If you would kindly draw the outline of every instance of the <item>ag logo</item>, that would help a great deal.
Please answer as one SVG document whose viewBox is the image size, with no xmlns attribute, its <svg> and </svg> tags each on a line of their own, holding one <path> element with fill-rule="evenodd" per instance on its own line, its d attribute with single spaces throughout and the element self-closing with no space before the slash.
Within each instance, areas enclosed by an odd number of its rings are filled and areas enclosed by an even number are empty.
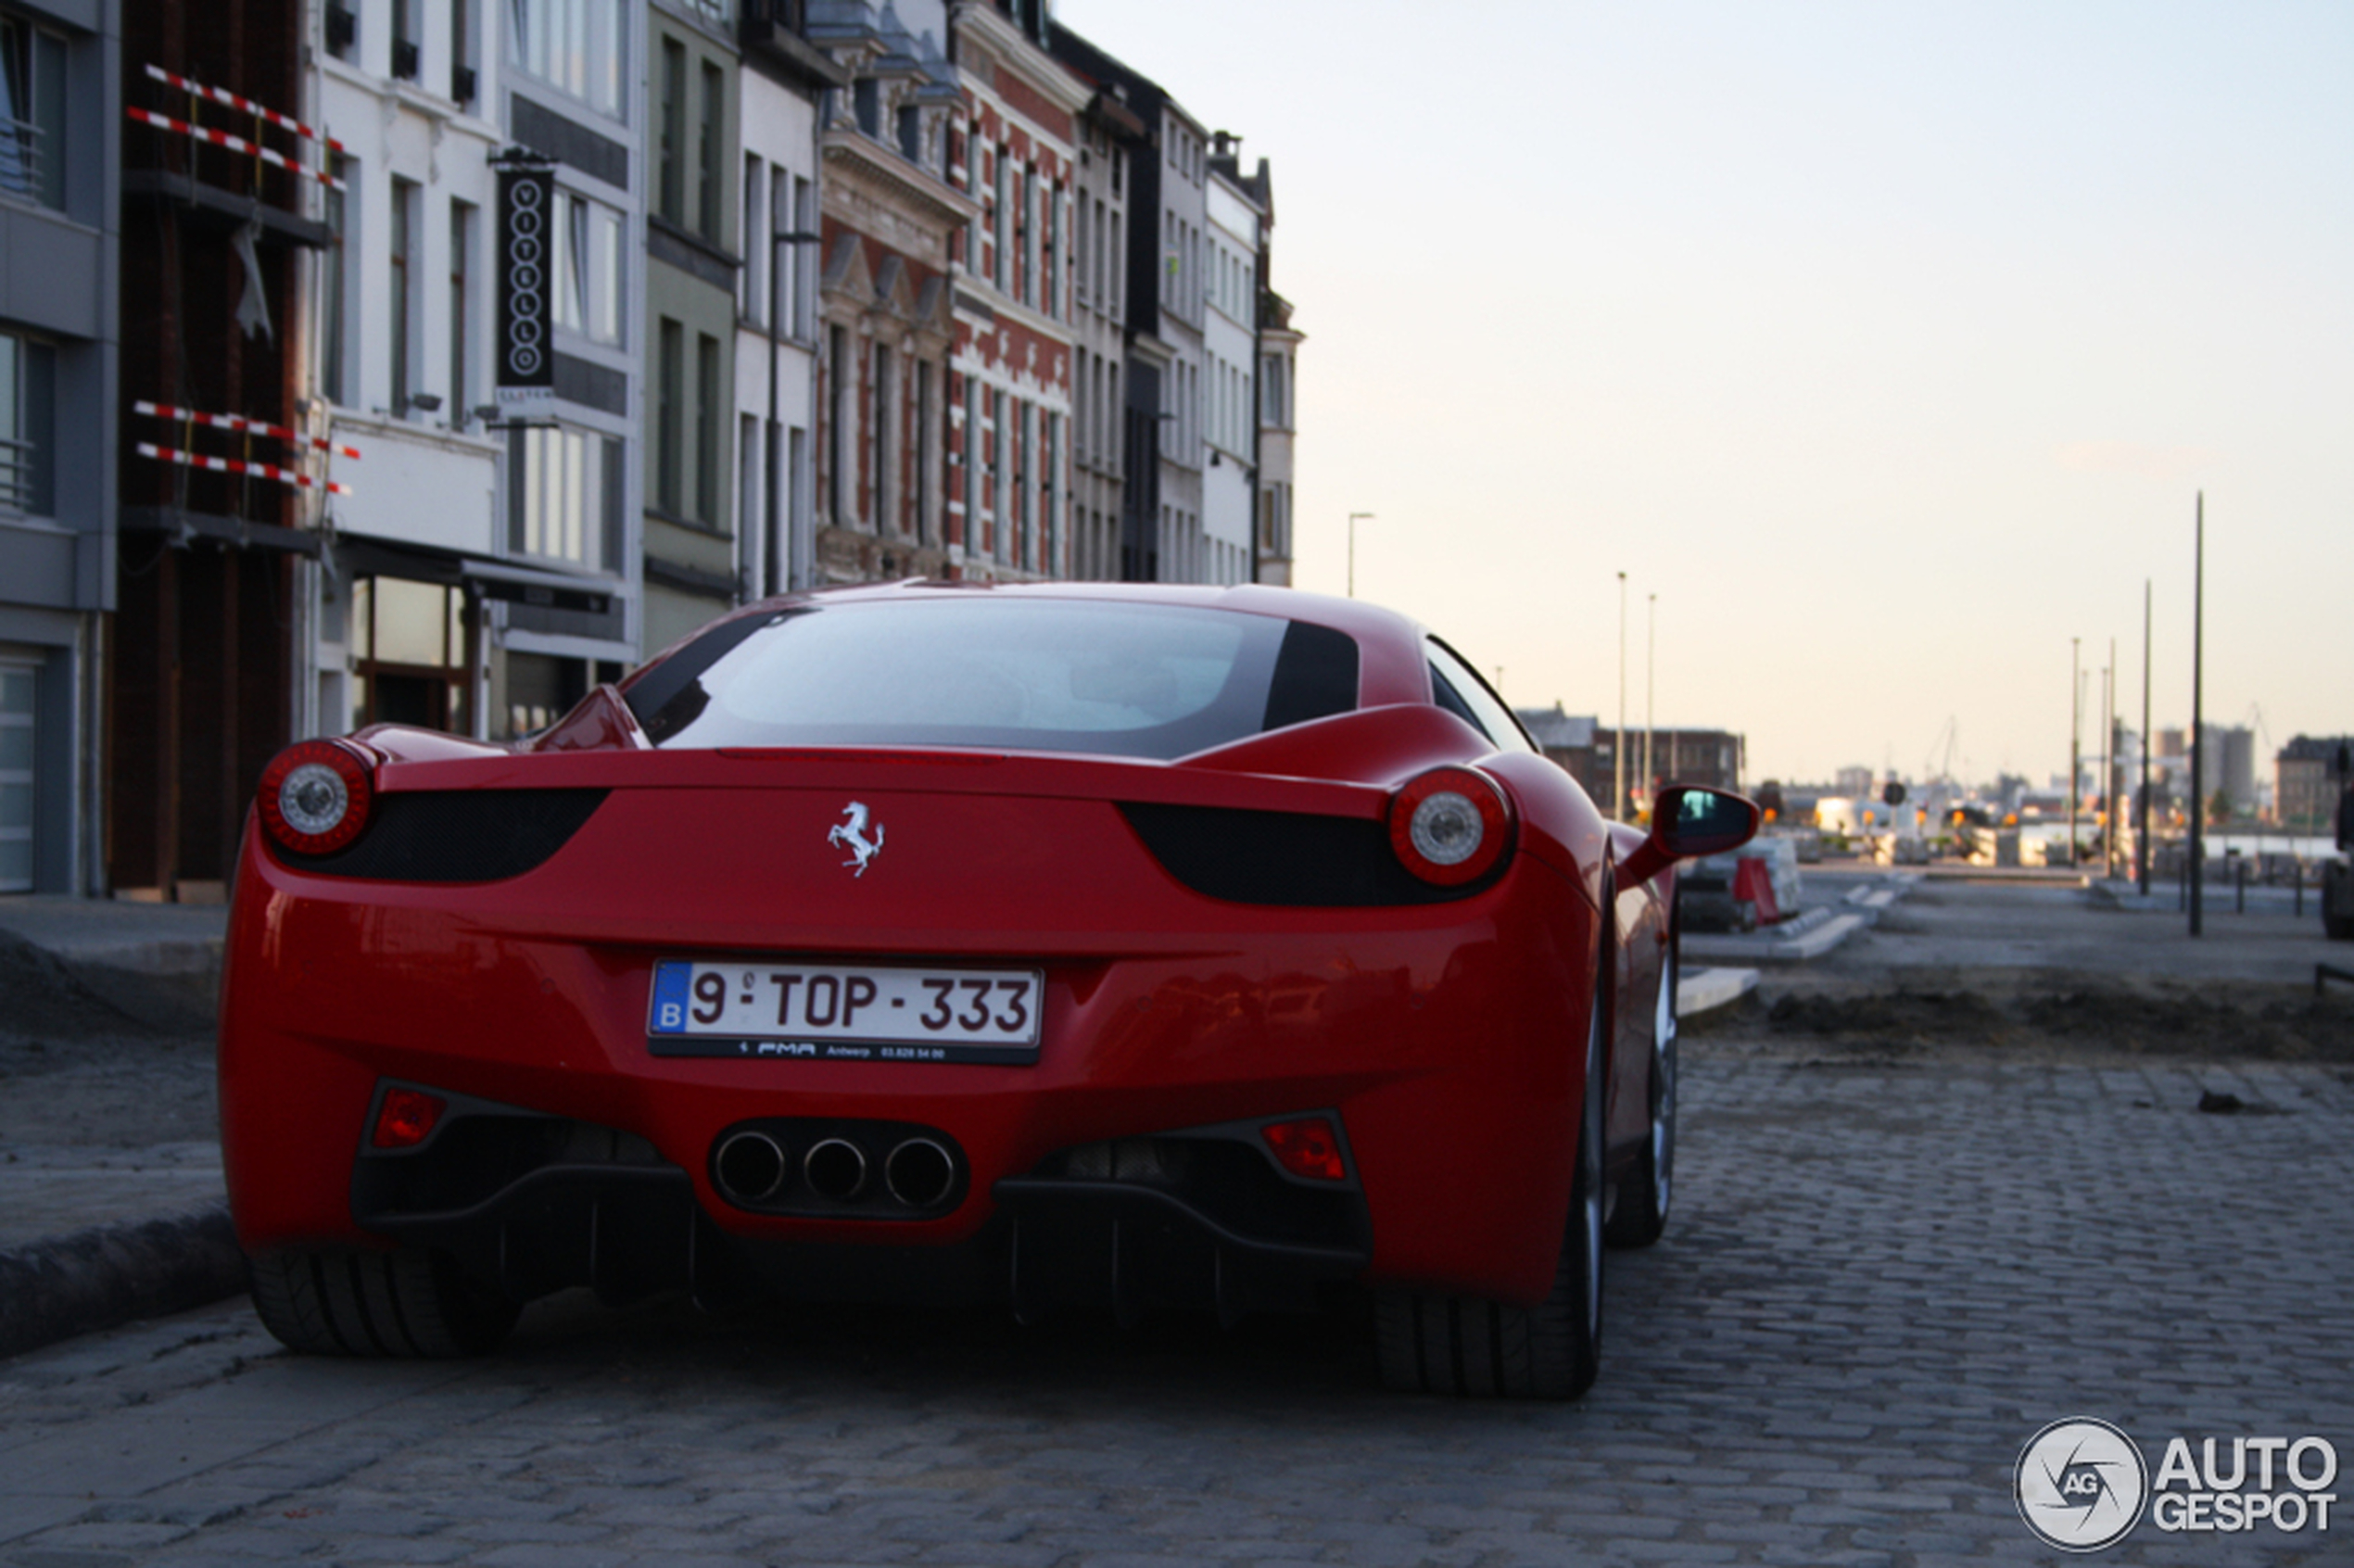
<svg viewBox="0 0 2354 1568">
<path fill-rule="evenodd" d="M 2124 1432 L 2103 1421 L 2080 1418 L 2054 1423 L 2039 1431 L 2022 1449 L 2015 1473 L 2015 1498 L 2021 1518 L 2041 1540 L 2062 1550 L 2089 1553 L 2121 1541 L 2140 1519 L 2148 1490 L 2148 1472 L 2139 1448 Z"/>
</svg>

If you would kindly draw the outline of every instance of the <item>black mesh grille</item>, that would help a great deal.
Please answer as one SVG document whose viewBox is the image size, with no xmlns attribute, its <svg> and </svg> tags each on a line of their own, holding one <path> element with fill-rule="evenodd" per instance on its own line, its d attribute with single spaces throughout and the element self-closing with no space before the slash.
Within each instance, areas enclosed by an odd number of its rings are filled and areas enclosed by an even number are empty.
<svg viewBox="0 0 2354 1568">
<path fill-rule="evenodd" d="M 387 792 L 375 798 L 371 822 L 354 843 L 335 854 L 318 856 L 296 854 L 272 844 L 280 861 L 307 872 L 373 879 L 437 883 L 492 881 L 522 875 L 549 860 L 592 815 L 609 792 L 601 789 Z"/>
<path fill-rule="evenodd" d="M 1440 887 L 1423 882 L 1398 862 L 1383 822 L 1319 815 L 1131 803 L 1120 806 L 1131 825 L 1164 869 L 1196 893 L 1234 903 L 1284 906 L 1350 906 L 1419 904 L 1457 900 L 1481 891 L 1495 879 L 1496 873 L 1462 887 Z"/>
</svg>

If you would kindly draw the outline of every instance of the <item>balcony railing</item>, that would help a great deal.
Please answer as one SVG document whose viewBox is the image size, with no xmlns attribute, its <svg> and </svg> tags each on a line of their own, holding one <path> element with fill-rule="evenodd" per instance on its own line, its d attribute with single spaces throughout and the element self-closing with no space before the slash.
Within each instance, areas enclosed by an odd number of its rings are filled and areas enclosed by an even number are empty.
<svg viewBox="0 0 2354 1568">
<path fill-rule="evenodd" d="M 0 507 L 21 512 L 30 510 L 35 501 L 37 450 L 32 444 L 0 437 Z"/>
<path fill-rule="evenodd" d="M 36 125 L 0 117 L 0 191 L 32 201 L 48 201 L 50 193 L 45 190 L 44 178 L 45 155 L 44 132 Z"/>
</svg>

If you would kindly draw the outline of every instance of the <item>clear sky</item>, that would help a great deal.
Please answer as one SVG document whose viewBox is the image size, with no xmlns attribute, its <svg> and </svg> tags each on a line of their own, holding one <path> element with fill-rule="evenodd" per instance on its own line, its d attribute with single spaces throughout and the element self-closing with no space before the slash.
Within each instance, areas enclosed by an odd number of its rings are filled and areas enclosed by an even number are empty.
<svg viewBox="0 0 2354 1568">
<path fill-rule="evenodd" d="M 1298 306 L 1298 585 L 1341 592 L 1348 512 L 1377 514 L 1357 527 L 1357 591 L 1421 617 L 1502 680 L 1510 700 L 1614 717 L 1618 702 L 1618 583 L 1627 572 L 1629 723 L 1643 718 L 1647 595 L 1657 594 L 1657 722 L 1746 731 L 1753 775 L 1814 780 L 1848 763 L 1920 775 L 1952 719 L 1963 777 L 2065 771 L 2072 636 L 2096 666 L 2117 639 L 2124 707 L 2139 716 L 2143 580 L 2154 581 L 2157 724 L 2188 716 L 2194 494 L 2207 499 L 2207 711 L 2211 722 L 2263 721 L 2271 739 L 2354 728 L 2354 3 L 1847 4 L 1512 1 L 1436 6 L 1379 0 L 1059 0 L 1058 19 L 1156 79 L 1274 171 L 1274 285 Z"/>
</svg>

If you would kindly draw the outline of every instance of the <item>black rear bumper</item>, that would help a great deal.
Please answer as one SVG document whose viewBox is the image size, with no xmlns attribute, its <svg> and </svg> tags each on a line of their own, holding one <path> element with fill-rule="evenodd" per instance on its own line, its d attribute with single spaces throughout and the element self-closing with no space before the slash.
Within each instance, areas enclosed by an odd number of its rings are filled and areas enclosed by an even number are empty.
<svg viewBox="0 0 2354 1568">
<path fill-rule="evenodd" d="M 676 1289 L 712 1308 L 756 1298 L 1011 1308 L 1020 1314 L 1064 1307 L 1209 1309 L 1228 1319 L 1247 1311 L 1314 1309 L 1323 1286 L 1358 1278 L 1372 1258 L 1371 1223 L 1357 1183 L 1306 1183 L 1280 1172 L 1247 1124 L 1171 1132 L 1058 1153 L 1030 1173 L 994 1182 L 995 1214 L 968 1240 L 946 1246 L 892 1245 L 890 1223 L 875 1222 L 876 1245 L 780 1242 L 731 1233 L 702 1208 L 689 1174 L 626 1133 L 451 1095 L 455 1105 L 425 1145 L 395 1153 L 364 1149 L 355 1165 L 351 1206 L 359 1224 L 399 1244 L 443 1250 L 474 1276 L 517 1302 L 582 1285 L 615 1305 Z"/>
</svg>

